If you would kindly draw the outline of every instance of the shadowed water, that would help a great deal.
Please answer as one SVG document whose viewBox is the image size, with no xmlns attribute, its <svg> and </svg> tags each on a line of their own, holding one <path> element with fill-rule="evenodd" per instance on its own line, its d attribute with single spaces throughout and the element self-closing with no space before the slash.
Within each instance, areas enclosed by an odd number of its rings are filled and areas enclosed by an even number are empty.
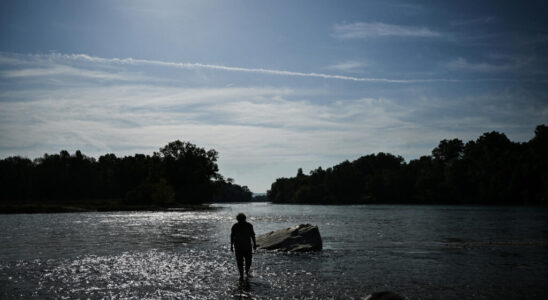
<svg viewBox="0 0 548 300">
<path fill-rule="evenodd" d="M 543 208 L 492 207 L 392 206 L 295 206 L 258 204 L 223 204 L 219 210 L 199 212 L 160 212 L 0 215 L 0 298 L 121 298 L 146 299 L 169 298 L 196 299 L 251 298 L 359 298 L 373 291 L 393 290 L 411 299 L 544 298 L 548 295 L 548 210 Z M 253 277 L 249 281 L 239 282 L 233 254 L 229 250 L 229 234 L 236 212 L 244 211 L 258 234 L 302 223 L 318 224 L 324 241 L 324 251 L 317 253 L 290 254 L 260 251 L 254 254 Z"/>
</svg>

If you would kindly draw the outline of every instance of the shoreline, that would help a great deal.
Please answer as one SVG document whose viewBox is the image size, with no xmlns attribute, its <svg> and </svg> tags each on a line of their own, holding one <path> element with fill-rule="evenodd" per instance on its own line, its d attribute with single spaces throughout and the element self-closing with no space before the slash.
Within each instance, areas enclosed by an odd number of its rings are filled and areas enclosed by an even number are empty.
<svg viewBox="0 0 548 300">
<path fill-rule="evenodd" d="M 140 211 L 159 212 L 177 212 L 200 211 L 205 211 L 221 209 L 221 206 L 214 206 L 212 205 L 235 204 L 266 203 L 276 205 L 288 205 L 335 206 L 377 206 L 381 205 L 400 206 L 442 206 L 465 207 L 537 207 L 546 208 L 548 205 L 522 204 L 501 204 L 497 205 L 473 204 L 436 204 L 414 203 L 379 203 L 357 204 L 337 204 L 315 203 L 290 203 L 256 202 L 253 201 L 249 202 L 221 202 L 198 204 L 191 204 L 168 207 L 163 207 L 151 205 L 130 205 L 108 204 L 85 205 L 65 204 L 40 205 L 36 204 L 29 204 L 16 206 L 12 205 L 0 206 L 0 215 L 17 214 L 36 214 L 59 213 L 114 212 Z"/>
<path fill-rule="evenodd" d="M 199 211 L 216 210 L 217 208 L 213 207 L 209 204 L 194 204 L 182 205 L 171 207 L 163 207 L 151 205 L 116 205 L 108 204 L 92 205 L 56 204 L 48 205 L 29 204 L 25 205 L 20 205 L 16 206 L 12 205 L 0 206 L 0 215 L 15 214 L 36 214 L 59 213 L 97 212 L 136 211 L 167 212 L 176 212 Z"/>
</svg>

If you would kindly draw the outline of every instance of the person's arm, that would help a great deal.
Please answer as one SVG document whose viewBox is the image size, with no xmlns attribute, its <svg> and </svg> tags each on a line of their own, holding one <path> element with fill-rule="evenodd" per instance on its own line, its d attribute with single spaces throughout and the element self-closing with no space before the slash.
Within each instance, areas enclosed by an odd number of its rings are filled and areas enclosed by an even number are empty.
<svg viewBox="0 0 548 300">
<path fill-rule="evenodd" d="M 233 252 L 234 250 L 233 246 L 234 244 L 234 225 L 231 230 L 230 241 L 230 251 Z"/>
<path fill-rule="evenodd" d="M 257 248 L 255 236 L 255 233 L 253 229 L 253 227 L 250 223 L 251 231 L 251 235 L 253 243 L 253 247 L 255 251 Z"/>
</svg>

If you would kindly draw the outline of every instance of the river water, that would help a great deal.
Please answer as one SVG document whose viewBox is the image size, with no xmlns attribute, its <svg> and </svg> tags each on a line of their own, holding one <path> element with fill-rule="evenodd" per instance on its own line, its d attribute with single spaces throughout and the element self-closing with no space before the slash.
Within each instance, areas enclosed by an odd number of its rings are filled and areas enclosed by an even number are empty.
<svg viewBox="0 0 548 300">
<path fill-rule="evenodd" d="M 0 215 L 0 298 L 72 299 L 77 298 L 153 299 L 164 298 L 197 299 L 248 299 L 292 298 L 309 299 L 327 298 L 344 299 L 361 298 L 373 291 L 391 290 L 412 299 L 548 299 L 548 209 L 524 207 L 400 206 L 330 206 L 254 204 L 219 204 L 217 210 L 197 212 L 126 212 Z M 239 283 L 233 255 L 229 250 L 229 232 L 238 212 L 245 212 L 258 234 L 303 223 L 318 224 L 324 243 L 324 250 L 317 253 L 279 253 L 260 250 L 253 255 L 253 278 Z"/>
</svg>

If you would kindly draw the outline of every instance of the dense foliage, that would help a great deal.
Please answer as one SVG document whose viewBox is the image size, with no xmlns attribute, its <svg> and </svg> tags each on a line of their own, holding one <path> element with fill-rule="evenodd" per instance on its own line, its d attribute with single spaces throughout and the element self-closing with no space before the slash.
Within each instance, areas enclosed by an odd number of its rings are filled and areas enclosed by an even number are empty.
<svg viewBox="0 0 548 300">
<path fill-rule="evenodd" d="M 215 184 L 217 184 L 216 194 L 212 200 L 212 202 L 220 203 L 223 202 L 249 202 L 253 201 L 252 193 L 247 186 L 241 186 L 233 183 L 233 179 L 229 178 L 225 181 L 219 181 Z"/>
<path fill-rule="evenodd" d="M 352 162 L 345 161 L 324 171 L 321 167 L 305 175 L 300 168 L 296 177 L 277 179 L 268 192 L 269 199 L 276 203 L 317 203 L 340 204 L 376 203 L 443 204 L 548 204 L 548 127 L 540 124 L 535 131 L 535 137 L 526 143 L 518 143 L 510 141 L 505 134 L 494 132 L 485 133 L 476 140 L 465 143 L 458 139 L 444 140 L 432 151 L 432 156 L 424 156 L 406 163 L 402 157 L 384 153 L 366 155 Z"/>
<path fill-rule="evenodd" d="M 46 154 L 42 157 L 32 160 L 20 157 L 10 157 L 0 160 L 0 177 L 1 205 L 18 205 L 32 203 L 45 205 L 50 204 L 68 203 L 74 205 L 91 202 L 95 203 L 99 200 L 107 200 L 113 203 L 129 206 L 143 206 L 152 205 L 162 207 L 201 203 L 212 201 L 251 201 L 252 194 L 247 187 L 234 184 L 231 180 L 226 180 L 221 176 L 216 161 L 219 154 L 214 150 L 206 150 L 188 142 L 175 141 L 168 144 L 152 155 L 137 154 L 133 156 L 117 157 L 113 154 L 105 154 L 97 159 L 86 156 L 79 151 L 72 155 L 65 151 L 51 155 Z"/>
</svg>

